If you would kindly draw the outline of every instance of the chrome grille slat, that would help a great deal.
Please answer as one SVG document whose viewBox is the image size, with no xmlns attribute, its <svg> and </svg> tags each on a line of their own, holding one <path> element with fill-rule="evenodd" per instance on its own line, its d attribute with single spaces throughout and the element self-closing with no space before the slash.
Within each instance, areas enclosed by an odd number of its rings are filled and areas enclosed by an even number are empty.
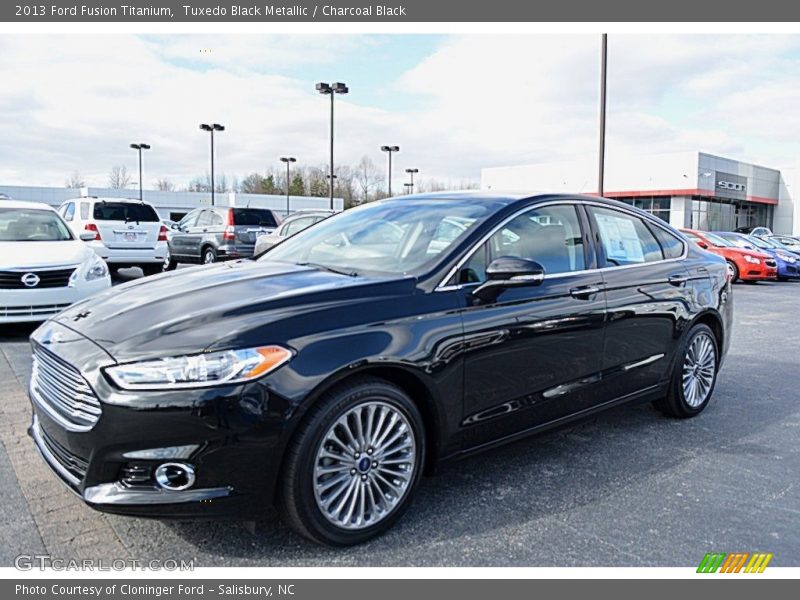
<svg viewBox="0 0 800 600">
<path fill-rule="evenodd" d="M 72 431 L 88 431 L 94 426 L 102 413 L 102 407 L 91 387 L 77 369 L 42 346 L 34 345 L 32 379 L 31 378 L 32 397 L 48 415 L 65 428 Z"/>
</svg>

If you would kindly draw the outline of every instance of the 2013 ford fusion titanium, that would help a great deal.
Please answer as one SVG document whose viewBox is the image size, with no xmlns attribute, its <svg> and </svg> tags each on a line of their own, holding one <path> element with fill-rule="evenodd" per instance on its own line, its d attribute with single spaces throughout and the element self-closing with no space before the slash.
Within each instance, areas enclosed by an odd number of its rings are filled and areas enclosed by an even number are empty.
<svg viewBox="0 0 800 600">
<path fill-rule="evenodd" d="M 293 529 L 317 542 L 341 546 L 365 541 L 390 527 L 408 506 L 422 474 L 438 463 L 567 423 L 621 403 L 651 400 L 660 411 L 676 417 L 696 417 L 708 404 L 729 339 L 732 314 L 731 288 L 725 260 L 696 247 L 660 219 L 621 203 L 588 196 L 540 195 L 526 198 L 462 193 L 409 196 L 369 204 L 337 215 L 280 243 L 260 258 L 184 270 L 122 285 L 69 309 L 39 328 L 32 336 L 34 366 L 30 389 L 34 415 L 30 433 L 49 466 L 93 508 L 117 513 L 157 517 L 247 515 L 275 503 Z"/>
</svg>

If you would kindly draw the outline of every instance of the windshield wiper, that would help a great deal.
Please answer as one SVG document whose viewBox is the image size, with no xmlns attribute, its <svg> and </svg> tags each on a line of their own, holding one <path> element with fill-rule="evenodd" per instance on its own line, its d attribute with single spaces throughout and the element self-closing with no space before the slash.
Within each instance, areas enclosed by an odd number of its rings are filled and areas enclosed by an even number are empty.
<svg viewBox="0 0 800 600">
<path fill-rule="evenodd" d="M 341 270 L 327 266 L 322 264 L 310 262 L 300 262 L 296 265 L 302 266 L 306 266 L 327 271 L 333 273 L 351 277 L 355 277 L 359 274 L 354 271 L 349 271 Z"/>
</svg>

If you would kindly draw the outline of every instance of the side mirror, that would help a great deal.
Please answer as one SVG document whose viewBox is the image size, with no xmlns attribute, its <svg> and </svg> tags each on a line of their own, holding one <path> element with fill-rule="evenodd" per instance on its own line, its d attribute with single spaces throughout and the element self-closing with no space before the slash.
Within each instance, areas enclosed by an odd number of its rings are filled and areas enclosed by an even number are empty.
<svg viewBox="0 0 800 600">
<path fill-rule="evenodd" d="M 82 241 L 87 242 L 95 240 L 96 236 L 96 233 L 92 232 L 81 232 L 79 235 L 79 239 Z"/>
<path fill-rule="evenodd" d="M 709 247 L 709 246 L 706 242 L 702 241 L 698 241 L 696 242 L 699 247 L 703 249 L 708 249 Z"/>
<path fill-rule="evenodd" d="M 502 257 L 492 261 L 486 269 L 487 281 L 473 291 L 474 296 L 484 302 L 492 302 L 506 289 L 514 287 L 526 287 L 539 285 L 543 282 L 545 273 L 542 265 L 535 261 L 526 259 L 510 257 Z"/>
</svg>

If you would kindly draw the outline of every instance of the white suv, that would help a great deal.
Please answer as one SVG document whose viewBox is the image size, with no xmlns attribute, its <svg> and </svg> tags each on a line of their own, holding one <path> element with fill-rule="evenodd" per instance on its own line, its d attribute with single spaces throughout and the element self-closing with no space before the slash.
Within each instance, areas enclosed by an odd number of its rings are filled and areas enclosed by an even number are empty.
<svg viewBox="0 0 800 600">
<path fill-rule="evenodd" d="M 112 270 L 136 266 L 141 268 L 146 276 L 162 272 L 168 259 L 167 236 L 167 228 L 162 223 L 157 211 L 148 203 L 133 199 L 84 197 L 68 200 L 61 205 L 58 212 L 77 236 L 87 232 L 95 233 L 94 240 L 87 242 Z"/>
</svg>

